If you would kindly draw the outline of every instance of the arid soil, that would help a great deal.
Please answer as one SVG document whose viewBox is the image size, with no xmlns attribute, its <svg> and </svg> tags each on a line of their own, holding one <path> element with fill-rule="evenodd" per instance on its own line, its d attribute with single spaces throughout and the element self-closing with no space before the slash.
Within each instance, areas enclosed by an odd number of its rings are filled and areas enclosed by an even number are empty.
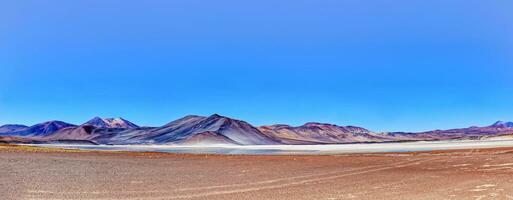
<svg viewBox="0 0 513 200">
<path fill-rule="evenodd" d="M 0 199 L 30 199 L 34 200 L 67 199 L 107 200 L 112 199 L 145 200 L 190 199 L 381 199 L 513 199 L 513 148 L 506 148 L 407 153 L 353 154 L 322 156 L 255 156 L 233 155 L 197 155 L 158 153 L 101 152 L 36 148 L 4 145 L 0 147 Z"/>
</svg>

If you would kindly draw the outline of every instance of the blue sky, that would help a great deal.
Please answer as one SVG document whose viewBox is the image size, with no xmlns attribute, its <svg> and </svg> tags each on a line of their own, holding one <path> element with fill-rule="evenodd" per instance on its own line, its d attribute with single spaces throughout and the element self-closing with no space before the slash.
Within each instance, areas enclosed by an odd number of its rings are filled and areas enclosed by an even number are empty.
<svg viewBox="0 0 513 200">
<path fill-rule="evenodd" d="M 297 125 L 310 121 L 362 126 L 377 131 L 415 131 L 491 124 L 497 120 L 513 120 L 513 5 L 513 1 L 434 0 L 428 1 L 392 0 L 388 1 L 334 0 L 231 1 L 161 0 L 147 1 L 77 0 L 73 1 L 7 0 L 0 2 L 0 124 L 12 123 L 33 124 L 43 121 L 57 119 L 73 123 L 81 123 L 95 116 L 112 117 L 121 116 L 141 125 L 158 126 L 188 114 L 208 115 L 216 113 L 245 120 L 255 125 L 282 123 Z"/>
</svg>

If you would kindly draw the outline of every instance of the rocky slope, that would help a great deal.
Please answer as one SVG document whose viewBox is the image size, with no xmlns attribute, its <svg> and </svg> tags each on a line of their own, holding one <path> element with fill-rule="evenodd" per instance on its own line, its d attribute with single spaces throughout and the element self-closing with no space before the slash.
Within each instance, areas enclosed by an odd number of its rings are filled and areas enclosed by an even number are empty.
<svg viewBox="0 0 513 200">
<path fill-rule="evenodd" d="M 67 127 L 59 130 L 51 134 L 41 137 L 41 139 L 49 141 L 56 140 L 92 140 L 100 135 L 101 133 L 100 129 L 94 126 L 88 125 L 80 125 L 82 126 L 74 127 Z"/>
</svg>

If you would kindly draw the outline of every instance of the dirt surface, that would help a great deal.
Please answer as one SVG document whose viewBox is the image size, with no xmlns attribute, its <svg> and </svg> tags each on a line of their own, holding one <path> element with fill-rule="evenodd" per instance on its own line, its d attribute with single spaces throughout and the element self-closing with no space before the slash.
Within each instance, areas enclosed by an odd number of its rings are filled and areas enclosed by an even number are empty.
<svg viewBox="0 0 513 200">
<path fill-rule="evenodd" d="M 190 199 L 392 199 L 513 199 L 513 148 L 505 148 L 408 153 L 352 154 L 329 156 L 268 156 L 216 155 L 194 155 L 163 153 L 100 152 L 52 149 L 12 146 L 0 146 L 0 199 L 30 199 L 37 200 L 72 199 L 105 200 L 114 199 L 143 200 Z"/>
</svg>

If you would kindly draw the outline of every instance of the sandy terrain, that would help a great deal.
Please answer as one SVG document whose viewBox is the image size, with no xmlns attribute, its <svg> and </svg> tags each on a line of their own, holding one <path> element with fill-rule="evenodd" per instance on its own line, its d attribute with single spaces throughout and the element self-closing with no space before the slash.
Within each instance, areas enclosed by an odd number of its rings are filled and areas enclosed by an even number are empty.
<svg viewBox="0 0 513 200">
<path fill-rule="evenodd" d="M 314 156 L 266 156 L 244 155 L 194 155 L 163 153 L 105 152 L 51 149 L 15 146 L 0 146 L 0 199 L 31 199 L 35 200 L 52 199 L 119 199 L 140 200 L 191 199 L 513 199 L 513 148 L 505 148 L 408 153 L 354 154 Z"/>
</svg>

